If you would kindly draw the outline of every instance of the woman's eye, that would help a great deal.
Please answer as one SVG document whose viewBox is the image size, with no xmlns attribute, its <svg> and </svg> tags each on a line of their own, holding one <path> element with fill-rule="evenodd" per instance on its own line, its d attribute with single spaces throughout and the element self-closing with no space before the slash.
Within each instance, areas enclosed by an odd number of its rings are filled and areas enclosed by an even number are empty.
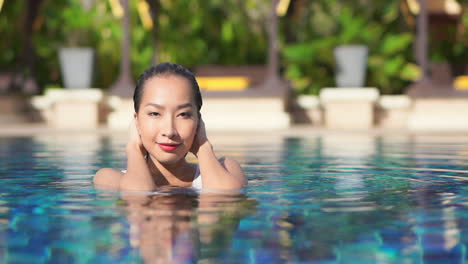
<svg viewBox="0 0 468 264">
<path fill-rule="evenodd" d="M 157 112 L 151 112 L 147 114 L 150 116 L 157 116 L 161 115 Z"/>
<path fill-rule="evenodd" d="M 179 116 L 186 118 L 190 118 L 192 116 L 191 113 L 187 112 L 182 112 L 184 113 L 180 113 Z"/>
</svg>

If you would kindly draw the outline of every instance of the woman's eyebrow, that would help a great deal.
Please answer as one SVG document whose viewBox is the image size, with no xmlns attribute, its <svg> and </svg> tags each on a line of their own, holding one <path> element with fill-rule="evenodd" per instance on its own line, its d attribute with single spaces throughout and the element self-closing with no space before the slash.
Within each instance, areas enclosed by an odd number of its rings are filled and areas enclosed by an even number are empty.
<svg viewBox="0 0 468 264">
<path fill-rule="evenodd" d="M 149 103 L 145 105 L 145 107 L 149 106 L 153 106 L 154 107 L 163 109 L 164 107 L 164 106 L 154 103 Z"/>
<path fill-rule="evenodd" d="M 179 106 L 178 104 L 177 109 L 188 108 L 188 107 L 193 108 L 193 104 L 191 103 L 185 103 L 180 105 Z M 153 103 L 149 103 L 145 105 L 145 107 L 150 106 L 156 107 L 157 108 L 164 109 L 165 107 L 159 104 Z"/>
<path fill-rule="evenodd" d="M 177 109 L 187 108 L 188 107 L 192 108 L 193 107 L 192 103 L 184 103 L 186 104 L 182 104 L 178 106 L 177 105 Z"/>
</svg>

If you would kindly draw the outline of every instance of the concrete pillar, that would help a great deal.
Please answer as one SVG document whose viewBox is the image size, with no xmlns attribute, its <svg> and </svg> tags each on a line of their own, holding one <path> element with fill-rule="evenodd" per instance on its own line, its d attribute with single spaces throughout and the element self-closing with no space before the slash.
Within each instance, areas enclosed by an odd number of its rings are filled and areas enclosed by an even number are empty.
<svg viewBox="0 0 468 264">
<path fill-rule="evenodd" d="M 124 97 L 114 96 L 110 96 L 107 101 L 107 103 L 111 109 L 111 113 L 109 113 L 107 120 L 107 125 L 109 128 L 123 130 L 128 130 L 130 124 L 133 117 L 134 111 L 133 99 Z"/>
<path fill-rule="evenodd" d="M 411 101 L 410 97 L 406 95 L 384 95 L 380 97 L 377 103 L 376 119 L 378 124 L 380 128 L 401 129 L 407 129 L 408 120 L 409 114 L 410 116 Z"/>
<path fill-rule="evenodd" d="M 99 89 L 53 89 L 47 91 L 44 96 L 36 96 L 32 98 L 32 105 L 40 111 L 47 124 L 53 127 L 61 129 L 92 129 L 97 128 L 99 120 L 99 104 L 103 97 L 103 92 Z"/>
<path fill-rule="evenodd" d="M 320 93 L 320 97 L 321 103 L 324 108 L 325 124 L 327 128 L 336 129 L 368 129 L 373 127 L 374 123 L 374 118 L 375 104 L 379 96 L 379 91 L 375 88 L 323 88 Z"/>
</svg>

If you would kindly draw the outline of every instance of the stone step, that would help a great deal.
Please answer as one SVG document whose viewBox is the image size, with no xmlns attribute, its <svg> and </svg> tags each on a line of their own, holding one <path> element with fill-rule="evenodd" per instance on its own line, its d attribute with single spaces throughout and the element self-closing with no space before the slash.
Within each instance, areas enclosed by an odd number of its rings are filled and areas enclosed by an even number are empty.
<svg viewBox="0 0 468 264">
<path fill-rule="evenodd" d="M 34 120 L 34 114 L 31 106 L 29 102 L 29 97 L 20 96 L 2 95 L 0 98 L 0 124 L 4 125 L 22 123 L 30 122 Z"/>
<path fill-rule="evenodd" d="M 14 114 L 6 114 L 0 113 L 0 124 L 4 125 L 13 124 L 26 123 L 32 121 L 28 117 L 24 115 Z"/>
<path fill-rule="evenodd" d="M 207 98 L 203 100 L 202 112 L 209 112 L 228 111 L 243 112 L 264 111 L 266 110 L 271 111 L 278 111 L 283 112 L 285 108 L 285 103 L 283 99 L 274 97 L 269 98 L 267 97 L 265 98 Z"/>
<path fill-rule="evenodd" d="M 208 130 L 260 130 L 267 131 L 270 129 L 285 129 L 289 127 L 291 123 L 291 119 L 289 113 L 278 111 L 267 111 L 263 110 L 263 111 L 244 112 L 232 111 L 212 112 L 214 111 L 206 112 L 202 115 Z"/>
<path fill-rule="evenodd" d="M 212 130 L 254 130 L 277 129 L 284 129 L 289 127 L 291 123 L 291 119 L 289 113 L 285 112 L 285 103 L 283 99 L 278 97 L 264 98 L 208 98 L 204 100 L 204 104 L 201 111 L 204 120 L 206 124 L 207 129 Z"/>
<path fill-rule="evenodd" d="M 291 122 L 289 114 L 284 110 L 285 108 L 283 100 L 279 98 L 265 98 L 204 98 L 203 105 L 201 112 L 202 116 L 208 130 L 243 130 L 276 129 L 283 129 L 289 127 Z M 108 101 L 114 111 L 108 116 L 108 126 L 117 129 L 128 129 L 128 127 L 134 111 L 131 99 L 121 99 L 113 97 Z"/>
<path fill-rule="evenodd" d="M 441 99 L 428 99 L 414 99 L 411 111 L 408 120 L 408 129 L 411 131 L 426 131 L 443 132 L 447 131 L 456 132 L 464 132 L 468 131 L 468 99 L 461 98 L 457 99 L 449 99 L 445 98 Z"/>
<path fill-rule="evenodd" d="M 460 112 L 468 113 L 468 99 L 461 98 L 459 99 L 447 99 L 413 99 L 412 106 L 412 112 L 424 112 L 429 113 L 451 112 L 455 113 Z"/>
<path fill-rule="evenodd" d="M 0 96 L 0 113 L 7 114 L 13 114 L 26 111 L 30 109 L 29 98 L 27 97 L 16 96 L 2 95 L 4 96 Z"/>
</svg>

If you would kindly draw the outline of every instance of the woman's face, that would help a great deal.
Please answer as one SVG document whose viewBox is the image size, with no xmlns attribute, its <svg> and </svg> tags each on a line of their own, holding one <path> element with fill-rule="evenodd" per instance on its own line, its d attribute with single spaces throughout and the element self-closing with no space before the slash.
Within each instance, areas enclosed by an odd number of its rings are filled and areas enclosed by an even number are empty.
<svg viewBox="0 0 468 264">
<path fill-rule="evenodd" d="M 143 145 L 153 159 L 155 159 L 162 164 L 172 164 L 185 157 L 192 145 L 197 130 L 198 118 L 197 110 L 192 90 L 189 82 L 182 77 L 174 75 L 169 75 L 165 76 L 157 76 L 147 80 L 144 85 L 143 95 L 140 104 L 139 112 L 135 114 L 137 128 L 142 140 Z"/>
</svg>

